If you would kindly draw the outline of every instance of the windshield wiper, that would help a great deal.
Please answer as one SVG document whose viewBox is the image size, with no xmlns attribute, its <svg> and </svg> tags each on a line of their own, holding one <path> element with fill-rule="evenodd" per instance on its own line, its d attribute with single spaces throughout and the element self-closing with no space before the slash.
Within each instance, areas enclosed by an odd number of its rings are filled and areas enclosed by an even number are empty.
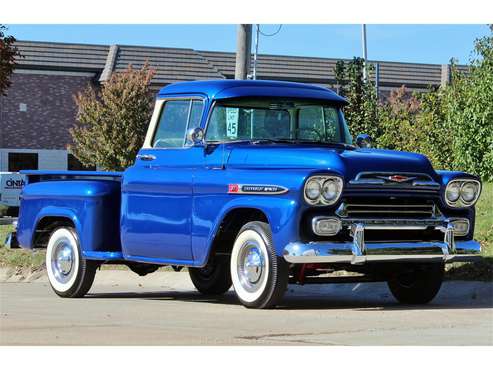
<svg viewBox="0 0 493 370">
<path fill-rule="evenodd" d="M 346 149 L 354 149 L 356 148 L 352 145 L 344 143 L 329 141 L 313 140 L 309 140 L 297 139 L 295 143 L 306 144 L 323 145 L 340 147 Z"/>
<path fill-rule="evenodd" d="M 320 145 L 340 147 L 346 149 L 355 149 L 355 147 L 351 145 L 343 143 L 325 141 L 309 140 L 298 139 L 282 138 L 272 139 L 265 138 L 261 139 L 246 139 L 226 141 L 210 141 L 207 143 L 214 144 L 250 144 L 254 145 L 271 144 L 271 143 L 278 144 L 307 144 Z"/>
<path fill-rule="evenodd" d="M 252 140 L 253 145 L 254 144 L 279 143 L 293 143 L 296 142 L 292 139 L 287 139 L 282 138 L 276 139 L 272 139 L 262 138 L 264 139 L 260 139 Z"/>
<path fill-rule="evenodd" d="M 279 143 L 293 143 L 297 142 L 292 140 L 294 139 L 270 139 L 264 138 L 262 139 L 243 139 L 239 140 L 219 141 L 208 141 L 209 144 L 246 144 L 244 143 L 256 145 L 262 144 Z"/>
</svg>

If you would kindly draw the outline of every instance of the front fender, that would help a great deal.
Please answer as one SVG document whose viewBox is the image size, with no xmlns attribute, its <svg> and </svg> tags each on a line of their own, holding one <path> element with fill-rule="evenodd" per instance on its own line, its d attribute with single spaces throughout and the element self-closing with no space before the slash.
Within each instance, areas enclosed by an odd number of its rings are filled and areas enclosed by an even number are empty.
<svg viewBox="0 0 493 370">
<path fill-rule="evenodd" d="M 230 212 L 240 208 L 249 208 L 256 209 L 262 212 L 266 215 L 272 231 L 273 241 L 278 255 L 282 255 L 282 251 L 285 245 L 291 240 L 297 240 L 298 227 L 299 221 L 299 203 L 294 197 L 280 196 L 252 195 L 248 196 L 239 196 L 230 200 L 222 206 L 214 220 L 212 221 L 209 233 L 201 237 L 199 234 L 192 234 L 192 243 L 194 255 L 194 264 L 198 266 L 202 266 L 206 264 L 214 239 L 219 231 L 222 222 Z"/>
</svg>

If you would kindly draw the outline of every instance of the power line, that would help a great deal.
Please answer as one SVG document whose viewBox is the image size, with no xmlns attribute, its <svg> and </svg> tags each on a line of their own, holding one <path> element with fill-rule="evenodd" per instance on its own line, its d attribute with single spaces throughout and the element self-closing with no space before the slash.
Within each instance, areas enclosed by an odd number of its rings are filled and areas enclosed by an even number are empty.
<svg viewBox="0 0 493 370">
<path fill-rule="evenodd" d="M 260 29 L 260 24 L 258 25 L 259 31 L 259 33 L 264 36 L 269 37 L 274 36 L 279 33 L 282 27 L 282 25 L 281 23 L 275 33 L 269 34 L 267 34 L 263 33 Z"/>
</svg>

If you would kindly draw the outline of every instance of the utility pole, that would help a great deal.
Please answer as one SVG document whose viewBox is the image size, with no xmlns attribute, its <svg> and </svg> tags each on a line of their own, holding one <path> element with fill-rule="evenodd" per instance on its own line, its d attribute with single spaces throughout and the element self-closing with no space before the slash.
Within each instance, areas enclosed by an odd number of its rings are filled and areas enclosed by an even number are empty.
<svg viewBox="0 0 493 370">
<path fill-rule="evenodd" d="M 257 70 L 257 61 L 258 51 L 259 41 L 260 25 L 258 24 L 256 24 L 256 28 L 255 47 L 254 55 L 253 68 L 253 74 L 252 76 L 253 80 L 256 80 Z"/>
<path fill-rule="evenodd" d="M 366 30 L 366 24 L 362 24 L 362 41 L 363 57 L 364 61 L 363 72 L 363 78 L 365 82 L 367 79 L 367 49 Z"/>
<path fill-rule="evenodd" d="M 237 49 L 236 56 L 235 75 L 235 79 L 247 79 L 250 67 L 251 44 L 252 38 L 252 24 L 239 24 L 237 30 Z"/>
</svg>

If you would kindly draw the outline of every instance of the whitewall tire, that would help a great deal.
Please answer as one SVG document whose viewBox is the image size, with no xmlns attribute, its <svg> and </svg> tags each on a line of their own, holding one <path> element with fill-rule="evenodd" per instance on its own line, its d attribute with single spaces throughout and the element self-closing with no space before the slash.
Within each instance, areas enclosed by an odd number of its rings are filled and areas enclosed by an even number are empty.
<svg viewBox="0 0 493 370">
<path fill-rule="evenodd" d="M 70 227 L 59 227 L 51 235 L 48 242 L 46 253 L 46 267 L 49 281 L 52 288 L 56 294 L 62 297 L 66 297 L 75 298 L 84 296 L 89 290 L 94 280 L 96 270 L 98 266 L 97 262 L 85 260 L 82 255 L 79 240 L 76 231 Z"/>
<path fill-rule="evenodd" d="M 233 246 L 230 264 L 231 278 L 236 295 L 243 305 L 250 308 L 270 308 L 275 306 L 282 298 L 287 287 L 288 277 L 288 271 L 287 264 L 282 257 L 276 255 L 272 240 L 272 236 L 270 228 L 268 224 L 256 221 L 245 224 L 240 230 Z"/>
</svg>

